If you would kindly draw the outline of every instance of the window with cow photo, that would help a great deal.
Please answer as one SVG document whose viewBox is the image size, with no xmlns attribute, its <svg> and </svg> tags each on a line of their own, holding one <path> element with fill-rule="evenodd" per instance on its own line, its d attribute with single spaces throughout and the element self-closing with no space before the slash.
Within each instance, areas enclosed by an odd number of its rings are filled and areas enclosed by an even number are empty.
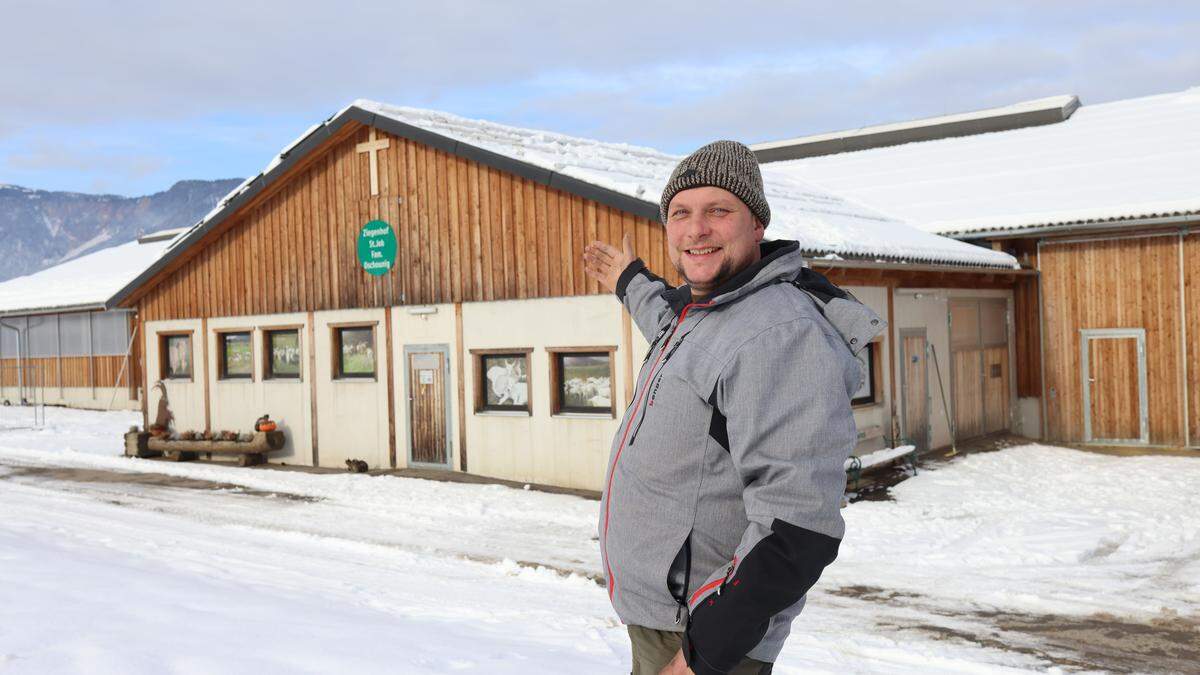
<svg viewBox="0 0 1200 675">
<path fill-rule="evenodd" d="M 298 329 L 269 329 L 264 331 L 264 338 L 266 358 L 264 371 L 266 379 L 299 379 L 301 375 L 301 365 L 300 334 Z"/>
<path fill-rule="evenodd" d="M 614 347 L 548 348 L 551 356 L 552 413 L 556 415 L 575 413 L 614 416 L 615 385 L 612 370 Z"/>
<path fill-rule="evenodd" d="M 219 365 L 218 377 L 223 380 L 236 379 L 252 379 L 253 373 L 253 359 L 251 341 L 251 333 L 247 331 L 225 331 L 217 334 L 218 343 Z"/>
<path fill-rule="evenodd" d="M 531 414 L 529 377 L 530 355 L 533 349 L 504 349 L 502 350 L 471 350 L 475 360 L 476 381 L 475 412 L 518 412 Z"/>
<path fill-rule="evenodd" d="M 352 326 L 334 327 L 334 342 L 336 373 L 338 379 L 372 378 L 376 376 L 375 332 L 374 325 Z"/>
</svg>

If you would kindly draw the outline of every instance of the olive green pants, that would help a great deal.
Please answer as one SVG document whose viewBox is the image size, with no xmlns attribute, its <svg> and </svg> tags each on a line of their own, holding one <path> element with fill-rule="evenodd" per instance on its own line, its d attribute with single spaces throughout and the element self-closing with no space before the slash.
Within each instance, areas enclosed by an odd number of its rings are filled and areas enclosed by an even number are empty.
<svg viewBox="0 0 1200 675">
<path fill-rule="evenodd" d="M 628 631 L 632 647 L 632 675 L 655 675 L 672 660 L 682 645 L 682 633 L 657 630 L 629 624 Z M 773 664 L 759 661 L 745 657 L 730 673 L 734 675 L 768 675 L 772 672 Z"/>
</svg>

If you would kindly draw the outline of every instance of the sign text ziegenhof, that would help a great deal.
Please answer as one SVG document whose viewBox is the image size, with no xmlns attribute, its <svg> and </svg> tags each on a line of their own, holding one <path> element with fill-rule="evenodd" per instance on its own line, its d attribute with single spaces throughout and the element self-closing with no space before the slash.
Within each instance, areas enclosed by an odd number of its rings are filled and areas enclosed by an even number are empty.
<svg viewBox="0 0 1200 675">
<path fill-rule="evenodd" d="M 365 224 L 360 231 L 358 238 L 357 251 L 359 262 L 363 269 L 370 274 L 378 276 L 389 272 L 394 265 L 397 251 L 397 240 L 394 232 L 388 223 L 382 220 L 374 220 Z"/>
</svg>

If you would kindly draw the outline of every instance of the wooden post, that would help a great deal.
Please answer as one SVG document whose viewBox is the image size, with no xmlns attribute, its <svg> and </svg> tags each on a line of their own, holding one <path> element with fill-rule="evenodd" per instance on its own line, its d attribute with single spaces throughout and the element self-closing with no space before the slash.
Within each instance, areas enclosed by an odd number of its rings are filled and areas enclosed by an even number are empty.
<svg viewBox="0 0 1200 675">
<path fill-rule="evenodd" d="M 1178 261 L 1179 289 L 1180 297 L 1179 302 L 1180 342 L 1181 402 L 1183 425 L 1183 439 L 1180 447 L 1191 447 L 1191 442 L 1189 388 L 1187 325 L 1187 312 L 1186 307 L 1187 295 L 1185 265 L 1185 231 L 1181 230 L 1178 236 Z"/>
<path fill-rule="evenodd" d="M 385 335 L 388 421 L 388 439 L 390 468 L 397 468 L 397 461 L 395 411 L 395 395 L 392 314 L 392 307 L 385 307 Z"/>
<path fill-rule="evenodd" d="M 91 389 L 91 396 L 93 400 L 96 398 L 95 385 L 95 360 L 92 321 L 92 313 L 83 314 L 86 318 L 88 337 L 88 385 Z M 18 365 L 20 362 L 20 356 L 18 353 Z"/>
<path fill-rule="evenodd" d="M 897 349 L 894 310 L 894 302 L 895 286 L 889 285 L 887 289 L 888 354 L 891 426 L 890 435 L 894 446 L 898 441 L 900 423 L 897 414 L 895 357 Z"/>
<path fill-rule="evenodd" d="M 201 319 L 202 361 L 203 392 L 204 400 L 204 423 L 206 432 L 211 432 L 211 421 L 210 398 L 208 370 L 208 344 L 207 321 L 206 317 Z"/>
<path fill-rule="evenodd" d="M 148 402 L 150 389 L 149 384 L 149 371 L 143 364 L 139 378 L 143 385 L 141 400 L 141 408 L 143 419 L 143 431 L 147 430 L 149 426 L 148 415 Z M 145 323 L 139 311 L 138 320 L 138 325 L 141 329 L 139 339 L 144 343 L 149 343 L 145 331 Z M 144 359 L 147 350 L 140 350 Z"/>
<path fill-rule="evenodd" d="M 458 422 L 459 456 L 460 471 L 467 472 L 467 455 L 465 421 L 465 410 L 466 406 L 465 397 L 466 358 L 463 346 L 463 331 L 462 302 L 455 302 L 456 344 L 455 350 L 458 360 L 457 376 Z"/>
<path fill-rule="evenodd" d="M 63 401 L 64 395 L 62 365 L 61 330 L 61 314 L 55 314 L 56 330 L 56 364 L 57 382 L 59 390 L 59 400 Z"/>
<path fill-rule="evenodd" d="M 319 466 L 318 439 L 318 417 L 316 356 L 314 312 L 310 311 L 307 314 L 307 339 L 308 363 L 307 376 L 310 387 L 310 425 L 312 460 L 312 466 Z"/>
</svg>

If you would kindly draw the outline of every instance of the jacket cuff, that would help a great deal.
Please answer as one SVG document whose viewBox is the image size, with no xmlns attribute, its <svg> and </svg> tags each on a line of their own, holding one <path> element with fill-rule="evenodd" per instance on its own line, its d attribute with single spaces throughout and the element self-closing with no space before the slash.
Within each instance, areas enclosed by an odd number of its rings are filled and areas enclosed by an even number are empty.
<svg viewBox="0 0 1200 675">
<path fill-rule="evenodd" d="M 639 257 L 628 265 L 621 273 L 616 284 L 615 293 L 620 301 L 624 302 L 625 295 L 628 285 L 632 280 L 634 276 L 646 268 L 644 263 Z"/>
<path fill-rule="evenodd" d="M 685 661 L 690 669 L 697 675 L 725 675 L 728 671 L 718 670 L 712 666 L 700 656 L 691 640 L 690 632 L 685 630 L 683 634 L 682 649 Z"/>
</svg>

